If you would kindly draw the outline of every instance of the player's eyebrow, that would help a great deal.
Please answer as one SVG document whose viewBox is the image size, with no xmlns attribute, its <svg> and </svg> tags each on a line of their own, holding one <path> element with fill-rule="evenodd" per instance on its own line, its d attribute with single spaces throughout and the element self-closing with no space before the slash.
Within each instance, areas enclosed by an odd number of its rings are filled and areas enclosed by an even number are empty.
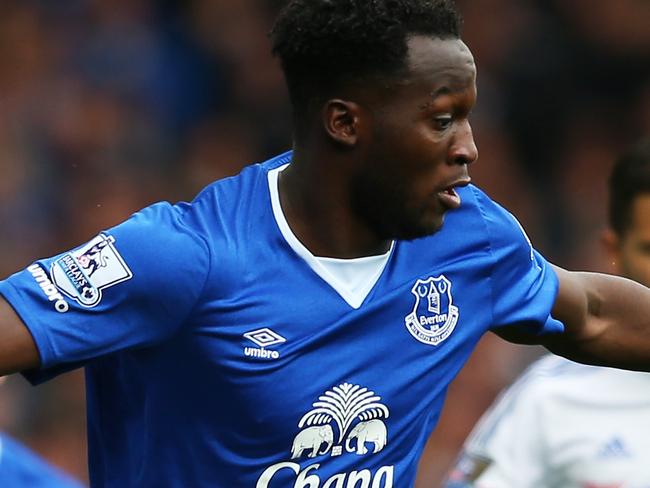
<svg viewBox="0 0 650 488">
<path fill-rule="evenodd" d="M 439 88 L 438 88 L 430 93 L 430 96 L 434 99 L 442 95 L 447 95 L 452 93 L 451 89 L 447 86 L 443 86 Z"/>
<path fill-rule="evenodd" d="M 420 110 L 426 110 L 431 107 L 435 99 L 443 95 L 448 95 L 452 93 L 452 91 L 447 85 L 440 87 L 433 91 L 429 93 L 430 99 L 425 102 L 419 106 Z"/>
</svg>

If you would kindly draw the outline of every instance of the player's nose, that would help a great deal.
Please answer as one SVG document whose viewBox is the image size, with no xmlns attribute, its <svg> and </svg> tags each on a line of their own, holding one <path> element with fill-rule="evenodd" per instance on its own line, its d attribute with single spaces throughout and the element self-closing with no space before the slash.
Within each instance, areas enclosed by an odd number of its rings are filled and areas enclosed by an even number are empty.
<svg viewBox="0 0 650 488">
<path fill-rule="evenodd" d="M 465 121 L 457 130 L 449 150 L 449 162 L 453 164 L 461 164 L 468 165 L 474 162 L 478 159 L 478 150 L 473 136 L 473 132 L 469 121 Z"/>
</svg>

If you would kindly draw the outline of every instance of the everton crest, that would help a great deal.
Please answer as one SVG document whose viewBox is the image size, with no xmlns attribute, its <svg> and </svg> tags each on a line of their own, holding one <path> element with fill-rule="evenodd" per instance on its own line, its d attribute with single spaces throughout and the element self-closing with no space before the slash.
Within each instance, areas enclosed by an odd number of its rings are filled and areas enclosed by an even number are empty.
<svg viewBox="0 0 650 488">
<path fill-rule="evenodd" d="M 405 317 L 405 324 L 410 333 L 419 341 L 423 343 L 436 346 L 448 338 L 455 328 L 459 315 L 458 307 L 453 305 L 451 290 L 452 284 L 443 274 L 438 277 L 430 277 L 424 280 L 418 279 L 413 286 L 411 291 L 415 297 L 415 302 L 412 312 Z"/>
</svg>

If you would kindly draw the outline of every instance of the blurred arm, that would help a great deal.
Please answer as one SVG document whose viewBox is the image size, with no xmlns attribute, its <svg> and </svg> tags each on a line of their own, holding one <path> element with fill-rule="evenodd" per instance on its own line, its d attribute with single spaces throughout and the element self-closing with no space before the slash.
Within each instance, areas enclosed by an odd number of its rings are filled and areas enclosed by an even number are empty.
<svg viewBox="0 0 650 488">
<path fill-rule="evenodd" d="M 650 289 L 628 279 L 604 274 L 581 272 L 570 272 L 558 267 L 554 267 L 560 283 L 558 295 L 552 311 L 553 317 L 565 324 L 565 333 L 540 336 L 534 338 L 528 337 L 511 328 L 498 332 L 500 336 L 512 342 L 541 344 L 556 354 L 584 363 L 638 370 L 650 371 Z"/>
<path fill-rule="evenodd" d="M 38 367 L 40 362 L 40 358 L 37 348 L 31 335 L 27 328 L 12 308 L 2 296 L 0 296 L 0 375 L 4 375 Z"/>
</svg>

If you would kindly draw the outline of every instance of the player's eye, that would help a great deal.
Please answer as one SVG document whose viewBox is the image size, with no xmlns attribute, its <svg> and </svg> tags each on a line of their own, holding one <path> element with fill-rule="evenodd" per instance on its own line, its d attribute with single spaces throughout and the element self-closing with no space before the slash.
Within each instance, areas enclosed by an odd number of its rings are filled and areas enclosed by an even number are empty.
<svg viewBox="0 0 650 488">
<path fill-rule="evenodd" d="M 452 125 L 453 119 L 451 115 L 444 115 L 440 116 L 433 117 L 433 122 L 435 130 L 442 131 L 446 130 Z"/>
</svg>

